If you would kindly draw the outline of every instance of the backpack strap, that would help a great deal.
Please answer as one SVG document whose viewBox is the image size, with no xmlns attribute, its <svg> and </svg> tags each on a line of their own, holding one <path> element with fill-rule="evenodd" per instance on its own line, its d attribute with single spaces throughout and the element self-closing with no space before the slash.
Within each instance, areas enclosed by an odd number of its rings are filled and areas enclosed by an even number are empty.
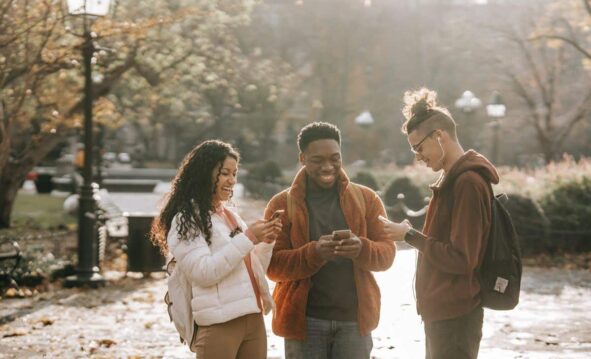
<svg viewBox="0 0 591 359">
<path fill-rule="evenodd" d="M 360 186 L 356 184 L 351 182 L 350 185 L 352 192 L 354 198 L 357 203 L 358 207 L 360 210 L 364 218 L 366 214 L 366 205 L 362 190 Z"/>
<path fill-rule="evenodd" d="M 294 205 L 293 198 L 290 193 L 288 188 L 288 190 L 286 192 L 286 199 L 287 203 L 286 206 L 288 221 L 289 223 L 287 224 L 291 224 L 292 222 L 293 215 L 294 209 Z"/>
<path fill-rule="evenodd" d="M 454 203 L 453 186 L 455 186 L 455 178 L 454 181 L 449 185 L 452 186 L 451 190 L 449 193 L 448 197 L 445 202 L 447 203 L 447 207 L 450 212 L 453 211 Z M 491 183 L 484 178 L 484 176 L 479 173 L 480 172 L 475 171 L 484 181 L 487 185 L 487 186 L 490 190 L 491 194 L 491 206 L 496 196 Z M 506 196 L 507 195 L 503 193 L 502 195 Z"/>
</svg>

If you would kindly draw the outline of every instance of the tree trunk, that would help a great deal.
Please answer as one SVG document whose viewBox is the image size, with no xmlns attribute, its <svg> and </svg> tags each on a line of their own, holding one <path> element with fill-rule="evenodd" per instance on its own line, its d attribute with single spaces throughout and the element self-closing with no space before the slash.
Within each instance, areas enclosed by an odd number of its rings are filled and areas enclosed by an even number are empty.
<svg viewBox="0 0 591 359">
<path fill-rule="evenodd" d="M 28 171 L 20 171 L 9 164 L 2 170 L 3 175 L 0 178 L 0 229 L 10 227 L 11 216 L 15 201 L 18 191 L 22 184 Z"/>
<path fill-rule="evenodd" d="M 8 161 L 10 156 L 11 144 L 11 140 L 8 131 L 9 120 L 4 116 L 3 110 L 2 103 L 0 103 L 0 177 L 2 176 L 4 168 Z"/>
<path fill-rule="evenodd" d="M 545 164 L 548 164 L 555 160 L 557 156 L 556 155 L 555 151 L 550 147 L 545 147 L 543 150 Z"/>
<path fill-rule="evenodd" d="M 48 134 L 42 138 L 38 139 L 30 149 L 28 153 L 19 160 L 6 162 L 0 170 L 0 229 L 10 227 L 10 221 L 12 212 L 17 194 L 28 173 L 56 146 L 67 136 L 67 132 L 59 129 L 56 134 Z"/>
</svg>

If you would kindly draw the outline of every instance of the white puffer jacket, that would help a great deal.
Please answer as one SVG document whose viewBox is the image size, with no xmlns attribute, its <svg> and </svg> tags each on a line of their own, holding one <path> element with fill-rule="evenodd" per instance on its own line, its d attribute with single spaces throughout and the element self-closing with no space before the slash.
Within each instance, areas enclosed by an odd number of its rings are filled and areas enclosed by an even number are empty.
<svg viewBox="0 0 591 359">
<path fill-rule="evenodd" d="M 226 322 L 244 315 L 260 312 L 244 259 L 245 255 L 251 255 L 252 270 L 258 284 L 265 314 L 269 312 L 274 306 L 265 276 L 271 257 L 274 244 L 260 243 L 255 246 L 249 238 L 242 232 L 230 238 L 231 230 L 223 218 L 216 214 L 212 214 L 211 218 L 212 226 L 211 244 L 209 246 L 204 237 L 199 235 L 190 240 L 179 240 L 177 232 L 178 215 L 173 219 L 167 239 L 168 246 L 170 251 L 177 261 L 177 265 L 192 283 L 192 297 L 191 304 L 194 320 L 199 325 L 208 325 Z M 247 226 L 238 215 L 232 212 L 232 214 L 244 232 Z"/>
</svg>

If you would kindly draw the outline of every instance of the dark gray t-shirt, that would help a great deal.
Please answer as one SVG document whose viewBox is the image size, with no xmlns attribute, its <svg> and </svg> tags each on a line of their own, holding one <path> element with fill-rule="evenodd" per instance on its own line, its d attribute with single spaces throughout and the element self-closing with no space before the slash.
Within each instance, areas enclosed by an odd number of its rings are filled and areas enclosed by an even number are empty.
<svg viewBox="0 0 591 359">
<path fill-rule="evenodd" d="M 357 321 L 357 293 L 354 278 L 352 260 L 338 256 L 335 260 L 327 262 L 311 279 L 312 283 L 308 298 L 306 315 L 314 318 L 330 320 L 351 321 Z M 340 204 L 338 191 L 336 184 L 332 189 L 326 190 L 312 189 L 309 185 L 306 194 L 306 203 L 308 208 L 310 240 L 315 241 L 322 235 L 330 234 L 335 230 L 348 229 Z"/>
</svg>

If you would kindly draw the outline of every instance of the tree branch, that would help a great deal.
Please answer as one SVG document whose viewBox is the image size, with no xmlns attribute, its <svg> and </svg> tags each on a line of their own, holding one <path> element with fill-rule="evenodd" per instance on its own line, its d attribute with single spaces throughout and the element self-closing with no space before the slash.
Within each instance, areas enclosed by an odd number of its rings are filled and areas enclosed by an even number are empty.
<svg viewBox="0 0 591 359">
<path fill-rule="evenodd" d="M 558 40 L 559 40 L 568 44 L 572 46 L 583 55 L 587 58 L 591 60 L 591 52 L 588 51 L 580 44 L 575 40 L 574 39 L 559 35 L 538 35 L 540 36 L 535 36 L 528 39 L 531 41 L 535 41 L 543 39 Z"/>
<path fill-rule="evenodd" d="M 575 111 L 571 118 L 568 122 L 564 127 L 564 129 L 556 141 L 557 144 L 561 144 L 568 136 L 576 124 L 585 119 L 587 115 L 591 112 L 591 90 L 590 90 Z"/>
<path fill-rule="evenodd" d="M 588 14 L 591 16 L 591 2 L 588 0 L 582 0 L 584 6 Z"/>
</svg>

